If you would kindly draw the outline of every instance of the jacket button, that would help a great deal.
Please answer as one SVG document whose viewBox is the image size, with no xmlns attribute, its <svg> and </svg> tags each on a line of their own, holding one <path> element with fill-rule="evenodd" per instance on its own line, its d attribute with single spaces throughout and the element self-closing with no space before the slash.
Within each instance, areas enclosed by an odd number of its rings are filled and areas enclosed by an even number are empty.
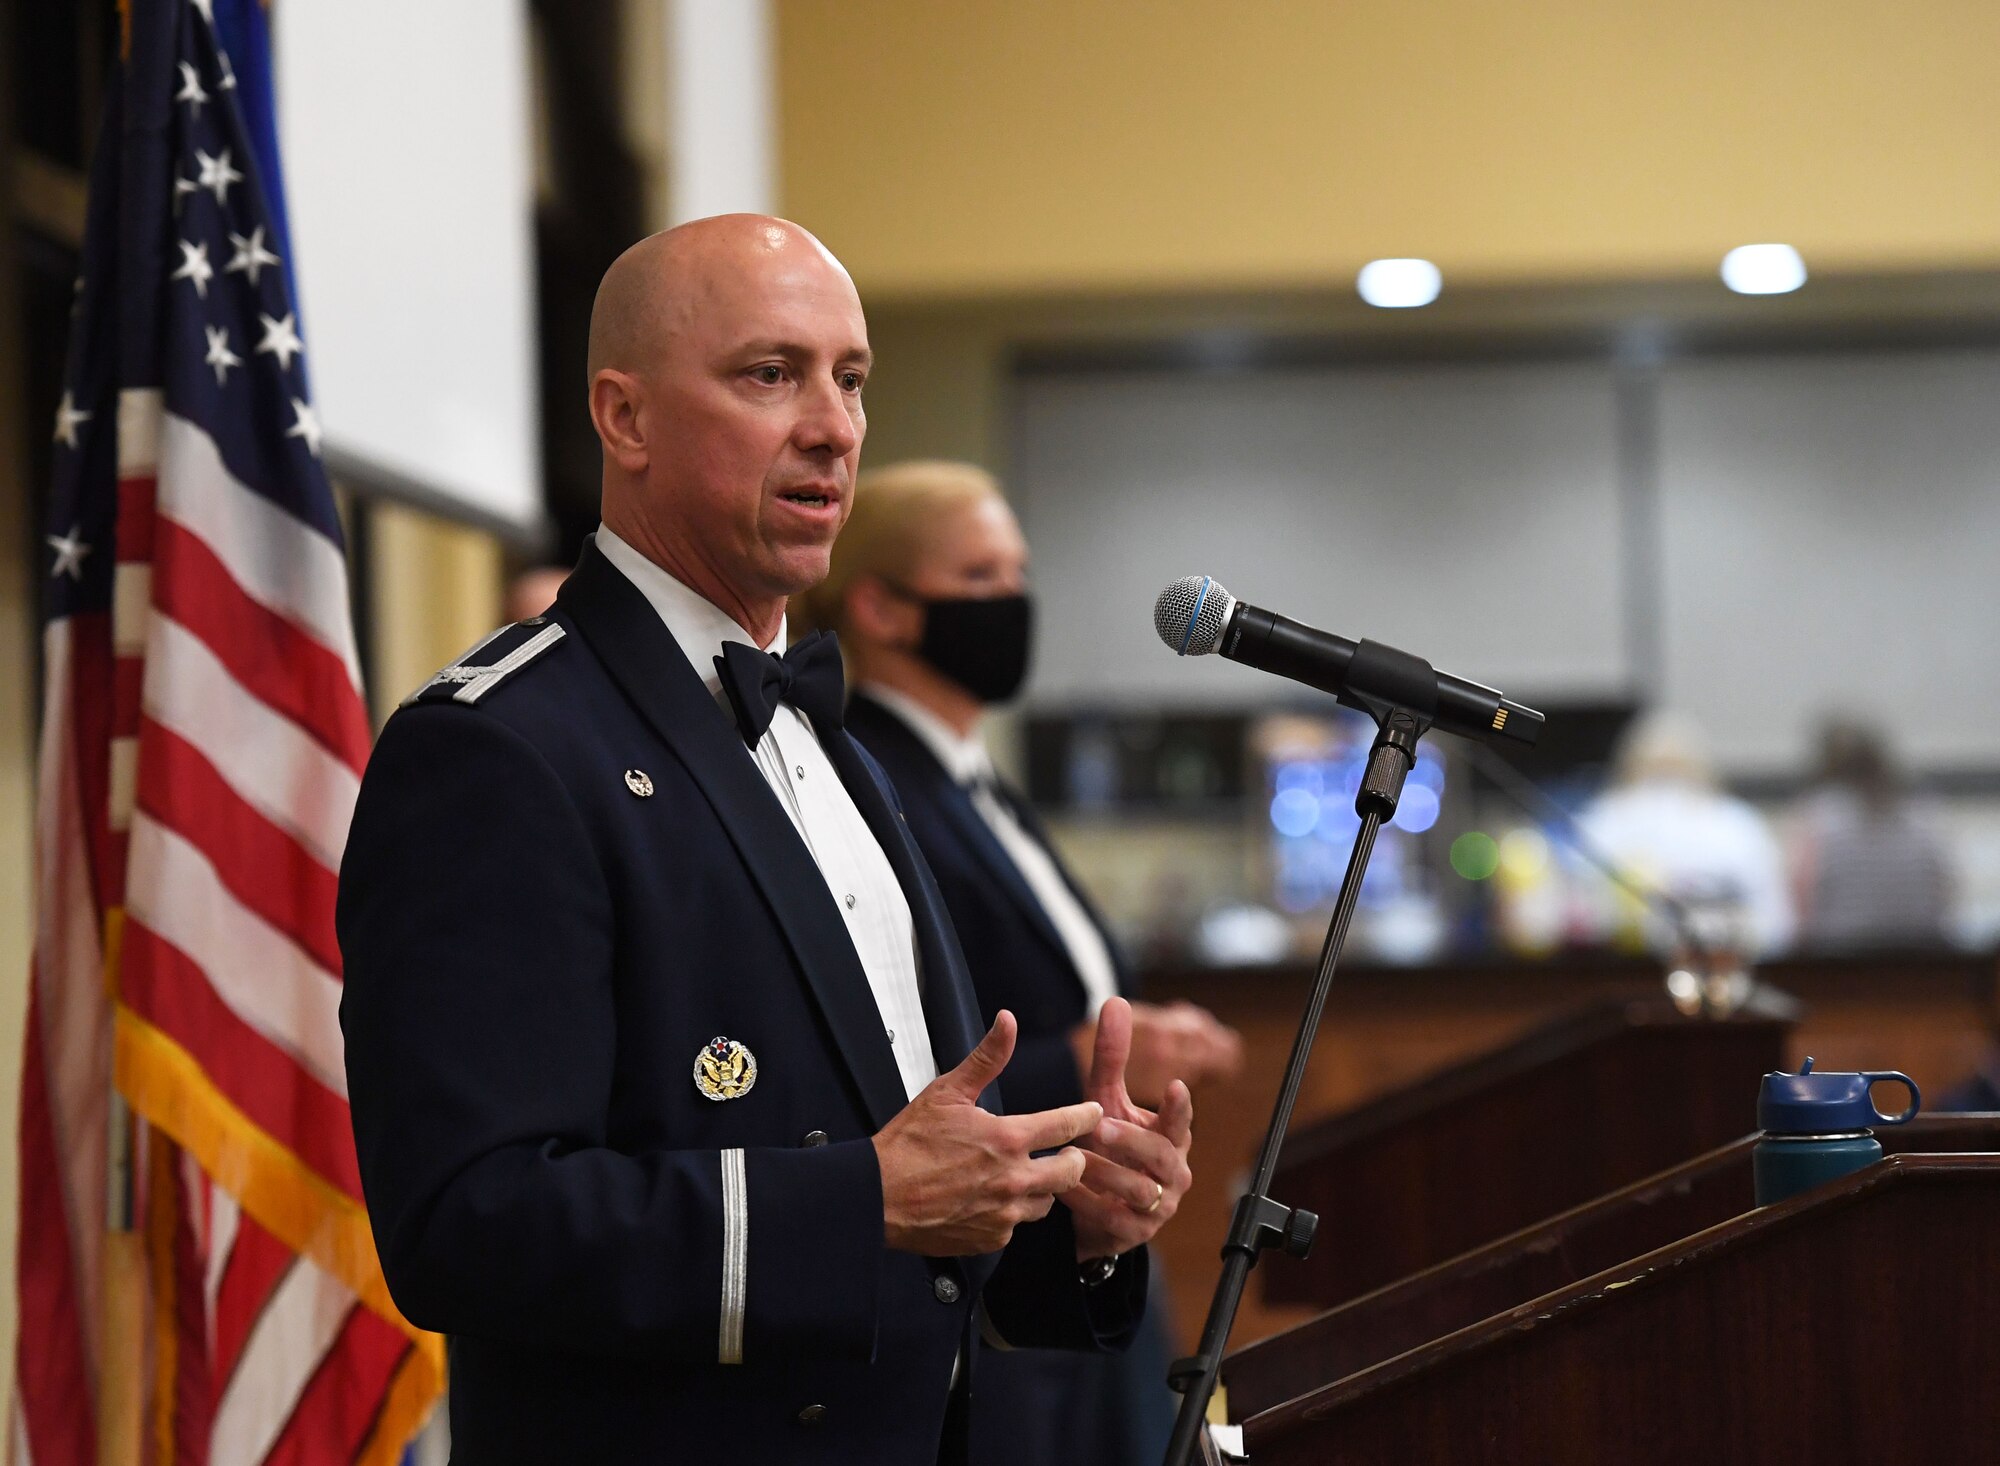
<svg viewBox="0 0 2000 1466">
<path fill-rule="evenodd" d="M 940 1302 L 948 1305 L 957 1302 L 960 1297 L 961 1291 L 959 1284 L 950 1276 L 940 1275 L 934 1279 L 933 1286 L 934 1295 Z"/>
<path fill-rule="evenodd" d="M 826 1407 L 822 1404 L 814 1403 L 807 1405 L 798 1411 L 796 1418 L 803 1425 L 815 1425 L 822 1422 L 826 1413 Z"/>
<path fill-rule="evenodd" d="M 824 1146 L 829 1143 L 829 1136 L 825 1131 L 816 1129 L 807 1133 L 800 1142 L 803 1147 L 810 1148 Z"/>
</svg>

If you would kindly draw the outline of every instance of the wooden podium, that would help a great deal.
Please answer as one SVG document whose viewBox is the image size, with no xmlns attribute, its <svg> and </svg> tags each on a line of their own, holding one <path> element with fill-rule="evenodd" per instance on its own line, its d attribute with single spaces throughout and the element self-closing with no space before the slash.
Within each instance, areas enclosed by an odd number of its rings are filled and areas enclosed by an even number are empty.
<svg viewBox="0 0 2000 1466">
<path fill-rule="evenodd" d="M 1231 1410 L 1245 1415 L 1259 1413 L 1332 1379 L 1345 1377 L 1747 1212 L 1752 1208 L 1751 1135 L 1366 1295 L 1231 1355 L 1224 1369 Z M 2000 1115 L 1923 1116 L 1904 1127 L 1883 1127 L 1876 1135 L 1890 1154 L 2000 1151 Z M 1342 1245 L 1336 1221 L 1323 1228 L 1327 1245 Z M 1273 1272 L 1295 1263 L 1273 1257 L 1259 1265 Z"/>
<path fill-rule="evenodd" d="M 1685 1466 L 1692 1452 L 1726 1461 L 1792 1454 L 1842 1460 L 1972 1460 L 2000 1437 L 2000 1274 L 1990 1263 L 2000 1226 L 2000 1153 L 2000 1115 L 1939 1117 L 1879 1132 L 1890 1158 L 1859 1174 L 1771 1208 L 1752 1210 L 1747 1138 L 1351 1303 L 1231 1356 L 1223 1368 L 1231 1416 L 1243 1423 L 1252 1463 L 1623 1463 Z M 1343 1245 L 1337 1228 L 1327 1228 L 1321 1245 Z"/>
<path fill-rule="evenodd" d="M 1786 1041 L 1798 1005 L 1766 988 L 1738 1013 L 1719 1019 L 1685 1017 L 1662 993 L 1600 999 L 1572 1008 L 1514 1041 L 1294 1133 L 1287 1141 L 1271 1193 L 1288 1206 L 1304 1207 L 1324 1217 L 1323 1241 L 1306 1261 L 1259 1269 L 1266 1301 L 1331 1307 L 1725 1143 L 1745 1132 L 1762 1074 L 1785 1067 Z"/>
</svg>

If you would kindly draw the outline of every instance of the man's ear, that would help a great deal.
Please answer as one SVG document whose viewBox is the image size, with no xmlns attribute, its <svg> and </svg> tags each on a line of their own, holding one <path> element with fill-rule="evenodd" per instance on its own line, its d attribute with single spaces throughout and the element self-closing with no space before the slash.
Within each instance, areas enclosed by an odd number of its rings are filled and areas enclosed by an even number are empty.
<svg viewBox="0 0 2000 1466">
<path fill-rule="evenodd" d="M 638 377 L 606 367 L 597 373 L 590 385 L 589 404 L 593 425 L 607 455 L 621 468 L 630 473 L 644 473 L 649 456 L 646 434 L 643 384 Z"/>
<path fill-rule="evenodd" d="M 921 611 L 906 598 L 896 593 L 880 578 L 872 575 L 857 575 L 844 592 L 847 623 L 858 637 L 880 645 L 906 647 L 914 644 L 921 634 Z"/>
</svg>

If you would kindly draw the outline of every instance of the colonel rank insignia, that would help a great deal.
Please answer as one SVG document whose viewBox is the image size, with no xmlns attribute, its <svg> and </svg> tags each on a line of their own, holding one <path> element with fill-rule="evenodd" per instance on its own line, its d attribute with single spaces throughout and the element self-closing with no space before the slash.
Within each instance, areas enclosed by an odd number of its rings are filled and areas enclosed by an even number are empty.
<svg viewBox="0 0 2000 1466">
<path fill-rule="evenodd" d="M 755 1084 L 758 1072 L 755 1057 L 744 1044 L 719 1035 L 710 1041 L 698 1054 L 693 1071 L 694 1082 L 701 1094 L 713 1101 L 733 1100 L 747 1094 Z"/>
</svg>

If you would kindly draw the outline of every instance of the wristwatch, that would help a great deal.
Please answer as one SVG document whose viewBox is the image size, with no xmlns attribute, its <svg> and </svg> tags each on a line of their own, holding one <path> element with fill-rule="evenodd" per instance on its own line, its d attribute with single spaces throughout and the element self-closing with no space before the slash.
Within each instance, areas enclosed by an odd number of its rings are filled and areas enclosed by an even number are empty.
<svg viewBox="0 0 2000 1466">
<path fill-rule="evenodd" d="M 1111 1279 L 1117 1270 L 1121 1255 L 1114 1254 L 1086 1259 L 1078 1265 L 1078 1279 L 1085 1288 L 1100 1287 Z"/>
</svg>

